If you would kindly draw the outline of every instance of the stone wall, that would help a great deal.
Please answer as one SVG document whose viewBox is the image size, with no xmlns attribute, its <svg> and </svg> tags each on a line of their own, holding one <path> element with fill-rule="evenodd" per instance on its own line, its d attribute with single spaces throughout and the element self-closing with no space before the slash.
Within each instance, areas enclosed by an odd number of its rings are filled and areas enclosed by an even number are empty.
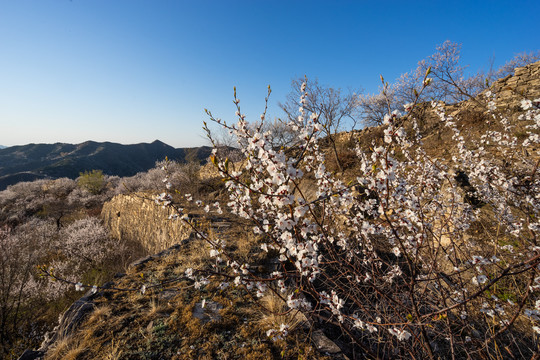
<svg viewBox="0 0 540 360">
<path fill-rule="evenodd" d="M 506 104 L 508 106 L 518 106 L 520 101 L 525 98 L 532 100 L 534 100 L 540 97 L 540 61 L 523 67 L 519 67 L 514 70 L 514 75 L 509 75 L 506 77 L 497 81 L 492 85 L 491 90 L 497 94 L 497 102 Z"/>
<path fill-rule="evenodd" d="M 139 242 L 149 253 L 156 253 L 168 248 L 176 244 L 189 237 L 191 233 L 191 229 L 181 220 L 169 220 L 168 218 L 172 211 L 171 209 L 163 208 L 150 199 L 144 198 L 144 195 L 118 195 L 104 204 L 101 215 L 112 236 L 116 238 Z"/>
</svg>

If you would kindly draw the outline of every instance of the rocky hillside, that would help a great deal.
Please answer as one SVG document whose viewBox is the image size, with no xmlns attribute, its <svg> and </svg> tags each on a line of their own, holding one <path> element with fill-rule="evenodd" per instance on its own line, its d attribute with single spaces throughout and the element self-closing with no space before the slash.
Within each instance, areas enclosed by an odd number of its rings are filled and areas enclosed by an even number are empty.
<svg viewBox="0 0 540 360">
<path fill-rule="evenodd" d="M 241 286 L 227 286 L 218 278 L 211 277 L 204 288 L 185 273 L 189 268 L 212 274 L 216 263 L 207 242 L 192 234 L 188 227 L 171 224 L 170 212 L 139 196 L 130 195 L 117 197 L 104 206 L 102 215 L 114 236 L 138 240 L 148 249 L 160 252 L 131 264 L 125 274 L 118 274 L 115 279 L 96 291 L 90 291 L 64 314 L 57 329 L 49 334 L 38 351 L 27 351 L 21 359 L 267 359 L 324 359 L 369 358 L 367 346 L 364 353 L 350 341 L 346 341 L 338 324 L 307 317 L 299 311 L 288 311 L 284 302 L 268 293 L 259 299 Z M 200 207 L 185 200 L 186 195 L 178 195 L 174 204 L 191 217 L 191 223 L 212 239 L 217 235 L 226 241 L 226 250 L 237 259 L 252 264 L 251 271 L 254 276 L 271 273 L 278 268 L 277 254 L 260 250 L 263 239 L 252 234 L 252 224 L 225 213 L 221 218 L 204 217 Z M 498 95 L 498 106 L 514 122 L 513 135 L 518 138 L 525 125 L 518 118 L 520 104 L 524 96 L 535 99 L 540 96 L 540 62 L 516 70 L 515 76 L 502 79 L 492 86 Z M 489 105 L 485 93 L 476 98 L 458 105 L 444 107 L 448 113 L 457 116 L 456 127 L 462 130 L 468 144 L 473 143 L 484 130 L 494 128 L 485 108 Z M 423 121 L 420 125 L 426 152 L 432 159 L 450 164 L 456 152 L 452 147 L 452 132 L 437 121 L 426 105 L 420 109 Z M 462 335 L 464 347 L 484 343 L 484 334 L 475 328 L 470 333 L 456 326 L 460 317 L 447 309 L 436 316 L 427 316 L 425 322 L 430 321 L 426 335 L 435 328 L 448 326 L 458 339 Z M 384 141 L 383 126 L 341 135 L 343 144 L 352 139 L 365 148 Z M 529 344 L 533 336 L 524 330 L 526 321 L 519 315 L 515 331 L 518 336 L 505 351 L 484 358 L 518 358 L 519 341 Z M 436 274 L 439 278 L 435 286 L 423 288 L 422 293 L 441 294 L 444 301 L 453 301 L 444 291 L 458 287 L 446 273 L 458 270 L 450 268 Z M 503 293 L 505 289 L 493 289 L 477 292 L 485 295 L 485 301 L 493 301 L 506 306 L 515 306 L 517 295 Z M 395 338 L 375 346 L 375 353 L 382 353 L 385 358 L 408 358 L 408 353 L 392 353 L 390 344 L 397 344 L 397 330 L 393 329 Z M 217 201 L 225 210 L 227 201 L 222 187 L 203 200 L 212 206 Z M 359 170 L 358 163 L 350 159 L 341 175 L 347 183 Z M 463 196 L 474 196 L 474 191 L 465 174 L 460 177 L 456 175 L 451 181 L 470 192 Z M 434 345 L 446 343 L 444 337 L 433 340 L 433 358 L 449 358 L 444 348 Z M 268 330 L 279 328 L 281 324 L 288 324 L 287 337 L 270 339 Z M 384 238 L 380 240 L 380 256 L 398 263 L 398 257 L 391 254 Z M 524 150 L 526 158 L 538 164 L 538 146 L 534 145 Z M 480 228 L 471 228 L 469 233 L 477 243 L 488 239 Z M 490 211 L 483 208 L 485 231 L 492 237 Z M 413 313 L 405 313 L 403 323 L 414 326 Z M 339 149 L 345 161 L 352 156 L 345 145 Z M 393 213 L 387 212 L 370 220 L 381 222 Z M 315 184 L 315 180 L 308 178 L 303 186 L 307 190 Z M 488 282 L 487 277 L 476 276 L 473 280 Z M 498 331 L 499 325 L 489 319 L 488 323 Z M 418 339 L 411 338 L 412 349 L 416 346 Z M 428 307 L 441 305 L 434 299 Z M 491 265 L 486 259 L 478 267 Z M 396 306 L 407 306 L 408 298 Z M 212 175 L 212 171 L 203 168 L 203 173 Z M 469 277 L 464 287 L 474 283 Z M 478 317 L 484 319 L 490 314 L 486 312 Z M 441 262 L 442 257 L 433 259 L 433 263 Z M 402 285 L 395 281 L 392 289 Z M 378 336 L 391 336 L 380 331 Z M 475 316 L 473 308 L 469 316 Z"/>
<path fill-rule="evenodd" d="M 9 185 L 22 181 L 30 181 L 43 178 L 59 178 L 63 177 L 74 178 L 78 177 L 81 172 L 97 169 L 108 175 L 131 176 L 139 172 L 146 171 L 154 166 L 156 162 L 167 158 L 181 162 L 195 161 L 200 162 L 206 160 L 212 150 L 208 147 L 188 148 L 174 148 L 158 140 L 149 144 L 144 143 L 128 145 L 106 142 L 101 143 L 90 141 L 75 145 L 62 143 L 50 144 L 31 144 L 0 149 L 0 190 L 4 189 Z"/>
</svg>

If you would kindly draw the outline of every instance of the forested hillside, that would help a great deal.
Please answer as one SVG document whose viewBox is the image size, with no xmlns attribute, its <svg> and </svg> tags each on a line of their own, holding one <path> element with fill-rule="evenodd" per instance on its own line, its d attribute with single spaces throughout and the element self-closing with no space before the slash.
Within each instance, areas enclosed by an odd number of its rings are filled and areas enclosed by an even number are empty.
<svg viewBox="0 0 540 360">
<path fill-rule="evenodd" d="M 101 142 L 88 141 L 77 145 L 60 143 L 52 144 L 32 144 L 8 147 L 0 150 L 0 190 L 21 181 L 31 181 L 37 179 L 52 179 L 64 177 L 75 179 L 82 172 L 97 169 L 108 175 L 125 176 L 132 176 L 139 172 L 147 171 L 155 165 L 156 161 L 160 161 L 167 157 L 172 160 L 180 162 L 186 162 L 193 161 L 198 162 L 205 161 L 210 154 L 211 148 L 207 147 L 189 148 L 174 148 L 157 140 L 149 144 L 144 143 L 128 145 L 106 142 Z"/>
</svg>

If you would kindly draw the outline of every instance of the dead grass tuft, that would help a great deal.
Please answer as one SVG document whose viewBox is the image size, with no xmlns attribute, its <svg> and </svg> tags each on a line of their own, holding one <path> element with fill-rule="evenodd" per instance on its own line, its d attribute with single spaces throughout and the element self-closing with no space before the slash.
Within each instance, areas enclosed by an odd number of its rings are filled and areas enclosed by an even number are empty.
<svg viewBox="0 0 540 360">
<path fill-rule="evenodd" d="M 75 360 L 80 358 L 84 354 L 87 349 L 81 342 L 72 337 L 68 337 L 57 340 L 57 341 L 52 349 L 48 351 L 47 355 L 44 360 L 53 360 L 57 359 L 70 360 Z"/>
<path fill-rule="evenodd" d="M 123 344 L 113 338 L 110 345 L 105 349 L 105 353 L 106 355 L 104 359 L 105 360 L 120 360 L 122 357 L 123 352 L 122 348 Z"/>
<path fill-rule="evenodd" d="M 262 307 L 256 316 L 256 324 L 265 331 L 271 329 L 279 329 L 280 325 L 283 324 L 287 325 L 290 331 L 294 331 L 300 326 L 308 321 L 306 318 L 301 312 L 288 309 L 286 302 L 279 296 L 272 292 L 270 292 L 262 298 L 260 302 Z"/>
<path fill-rule="evenodd" d="M 87 321 L 88 324 L 96 324 L 102 322 L 111 315 L 112 311 L 112 308 L 108 305 L 103 305 L 96 308 L 95 309 L 90 315 Z"/>
</svg>

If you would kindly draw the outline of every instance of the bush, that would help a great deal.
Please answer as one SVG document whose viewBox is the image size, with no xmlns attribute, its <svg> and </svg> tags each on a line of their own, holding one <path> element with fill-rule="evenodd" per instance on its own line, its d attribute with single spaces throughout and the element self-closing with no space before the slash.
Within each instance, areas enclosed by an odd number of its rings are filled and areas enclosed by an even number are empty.
<svg viewBox="0 0 540 360">
<path fill-rule="evenodd" d="M 453 135 L 452 157 L 442 160 L 428 156 L 421 145 L 422 135 L 418 129 L 415 105 L 429 83 L 428 72 L 424 76 L 421 88 L 404 116 L 395 111 L 385 116 L 382 145 L 373 145 L 371 150 L 357 148 L 358 166 L 356 177 L 342 180 L 326 170 L 324 155 L 316 135 L 321 129 L 316 114 L 309 115 L 300 107 L 300 116 L 287 124 L 299 135 L 296 151 L 285 152 L 272 147 L 271 133 L 261 133 L 249 126 L 242 114 L 234 126 L 227 126 L 239 140 L 247 164 L 241 171 L 232 171 L 227 160 L 216 157 L 212 160 L 225 179 L 230 196 L 228 205 L 233 214 L 252 221 L 253 231 L 263 242 L 262 249 L 280 260 L 278 270 L 264 276 L 250 268 L 250 264 L 238 262 L 226 252 L 223 240 L 214 240 L 199 232 L 212 245 L 211 256 L 216 257 L 216 270 L 237 285 L 244 285 L 260 298 L 269 291 L 285 298 L 290 309 L 301 310 L 342 334 L 342 340 L 372 358 L 504 357 L 500 349 L 530 357 L 536 350 L 534 332 L 540 333 L 540 277 L 536 274 L 540 261 L 540 248 L 536 244 L 540 222 L 540 180 L 537 173 L 537 157 L 529 155 L 526 149 L 539 142 L 540 114 L 537 102 L 523 101 L 522 119 L 528 119 L 527 136 L 512 137 L 512 124 L 492 106 L 496 96 L 486 92 L 491 129 L 468 145 L 459 129 L 458 119 L 448 115 L 441 103 L 433 102 L 431 111 Z M 204 284 L 206 277 L 189 268 L 186 274 Z M 467 186 L 456 180 L 460 173 L 467 174 Z M 271 331 L 272 337 L 278 338 L 285 327 Z M 157 200 L 168 204 L 170 198 L 163 193 Z M 315 196 L 308 196 L 307 189 L 316 189 Z M 237 114 L 242 113 L 236 98 Z"/>
<path fill-rule="evenodd" d="M 94 195 L 100 194 L 106 185 L 104 176 L 101 170 L 92 170 L 91 172 L 85 171 L 84 173 L 80 173 L 77 182 L 80 188 L 84 189 Z"/>
</svg>

